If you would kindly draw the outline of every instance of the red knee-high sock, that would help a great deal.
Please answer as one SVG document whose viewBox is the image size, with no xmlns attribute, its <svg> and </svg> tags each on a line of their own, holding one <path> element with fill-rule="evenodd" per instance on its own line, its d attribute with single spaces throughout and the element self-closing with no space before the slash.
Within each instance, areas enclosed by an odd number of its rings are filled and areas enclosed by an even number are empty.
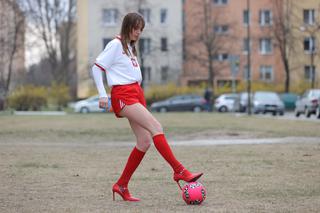
<svg viewBox="0 0 320 213">
<path fill-rule="evenodd" d="M 125 167 L 123 171 L 121 176 L 117 182 L 118 185 L 120 186 L 127 187 L 127 186 L 132 175 L 136 169 L 139 165 L 143 158 L 145 154 L 145 152 L 143 152 L 134 147 L 134 148 L 129 156 Z"/>
<path fill-rule="evenodd" d="M 183 168 L 182 164 L 176 159 L 166 139 L 164 134 L 160 134 L 153 136 L 154 145 L 158 151 L 162 156 L 170 165 L 174 171 L 175 173 L 180 172 Z"/>
</svg>

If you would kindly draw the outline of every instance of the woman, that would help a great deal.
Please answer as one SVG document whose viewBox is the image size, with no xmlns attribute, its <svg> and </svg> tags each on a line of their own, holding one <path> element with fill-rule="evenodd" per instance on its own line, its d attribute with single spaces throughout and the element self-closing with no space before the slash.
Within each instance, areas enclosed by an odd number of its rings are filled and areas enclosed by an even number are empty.
<svg viewBox="0 0 320 213">
<path fill-rule="evenodd" d="M 130 195 L 128 188 L 128 184 L 131 177 L 143 158 L 150 145 L 150 141 L 153 140 L 155 146 L 158 151 L 170 165 L 174 172 L 173 178 L 181 188 L 179 181 L 182 180 L 188 182 L 196 181 L 203 173 L 191 173 L 177 160 L 172 152 L 170 147 L 167 142 L 161 125 L 147 109 L 143 91 L 140 85 L 142 80 L 141 71 L 137 59 L 137 53 L 135 45 L 139 38 L 144 28 L 145 24 L 143 17 L 137 13 L 128 13 L 123 20 L 120 35 L 108 43 L 104 50 L 97 58 L 92 70 L 94 80 L 99 93 L 99 107 L 104 108 L 108 108 L 109 100 L 104 87 L 101 71 L 106 73 L 108 85 L 112 87 L 111 96 L 112 109 L 117 117 L 123 117 L 127 118 L 136 137 L 137 142 L 128 159 L 127 163 L 119 180 L 114 184 L 112 189 L 113 193 L 113 201 L 116 192 L 126 201 L 138 201 L 141 200 Z"/>
</svg>

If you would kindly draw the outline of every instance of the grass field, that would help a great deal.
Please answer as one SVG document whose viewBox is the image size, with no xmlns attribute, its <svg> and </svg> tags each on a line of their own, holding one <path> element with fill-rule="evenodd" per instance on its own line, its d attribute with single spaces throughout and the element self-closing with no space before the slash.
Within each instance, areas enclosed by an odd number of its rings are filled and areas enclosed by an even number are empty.
<svg viewBox="0 0 320 213">
<path fill-rule="evenodd" d="M 216 140 L 222 138 L 228 140 L 282 137 L 301 137 L 301 142 L 284 144 L 236 145 L 204 146 L 172 146 L 177 158 L 193 171 L 202 171 L 206 174 L 200 180 L 206 187 L 208 195 L 202 206 L 186 206 L 181 198 L 181 193 L 172 178 L 172 172 L 170 168 L 152 146 L 146 155 L 144 160 L 134 175 L 130 184 L 130 192 L 143 200 L 138 203 L 121 202 L 118 196 L 116 202 L 112 201 L 111 186 L 119 176 L 131 150 L 134 139 L 125 119 L 115 119 L 113 115 L 107 114 L 52 116 L 16 116 L 4 115 L 0 117 L 0 212 L 202 212 L 320 212 L 320 126 L 320 122 L 280 120 L 278 119 L 216 114 L 171 113 L 169 114 L 156 114 L 171 141 L 192 139 L 196 143 L 198 139 Z M 311 143 L 308 137 L 313 138 Z M 317 137 L 319 142 L 314 142 Z"/>
</svg>

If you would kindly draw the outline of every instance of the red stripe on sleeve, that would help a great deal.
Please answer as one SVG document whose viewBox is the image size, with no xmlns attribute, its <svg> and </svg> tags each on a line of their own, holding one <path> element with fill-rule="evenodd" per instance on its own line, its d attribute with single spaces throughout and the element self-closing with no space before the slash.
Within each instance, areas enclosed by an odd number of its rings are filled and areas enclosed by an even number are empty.
<svg viewBox="0 0 320 213">
<path fill-rule="evenodd" d="M 106 71 L 103 67 L 96 63 L 93 63 L 104 72 L 106 72 Z"/>
</svg>

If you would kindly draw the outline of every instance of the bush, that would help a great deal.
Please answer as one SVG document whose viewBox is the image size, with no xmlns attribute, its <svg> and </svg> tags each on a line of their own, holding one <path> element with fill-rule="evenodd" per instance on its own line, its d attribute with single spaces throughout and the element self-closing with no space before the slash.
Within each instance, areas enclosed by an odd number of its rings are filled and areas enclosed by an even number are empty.
<svg viewBox="0 0 320 213">
<path fill-rule="evenodd" d="M 52 104 L 58 107 L 58 111 L 62 109 L 62 107 L 66 107 L 71 98 L 69 91 L 69 87 L 67 85 L 63 84 L 59 84 L 55 82 L 53 82 L 49 90 L 49 96 L 48 96 L 51 103 Z"/>
<path fill-rule="evenodd" d="M 26 110 L 35 110 L 33 111 L 41 110 L 42 107 L 47 106 L 47 100 L 46 95 L 47 93 L 45 88 L 43 87 L 36 87 L 32 85 L 28 85 L 26 86 L 22 86 L 13 91 L 8 98 L 8 105 L 9 107 L 19 111 Z"/>
</svg>

